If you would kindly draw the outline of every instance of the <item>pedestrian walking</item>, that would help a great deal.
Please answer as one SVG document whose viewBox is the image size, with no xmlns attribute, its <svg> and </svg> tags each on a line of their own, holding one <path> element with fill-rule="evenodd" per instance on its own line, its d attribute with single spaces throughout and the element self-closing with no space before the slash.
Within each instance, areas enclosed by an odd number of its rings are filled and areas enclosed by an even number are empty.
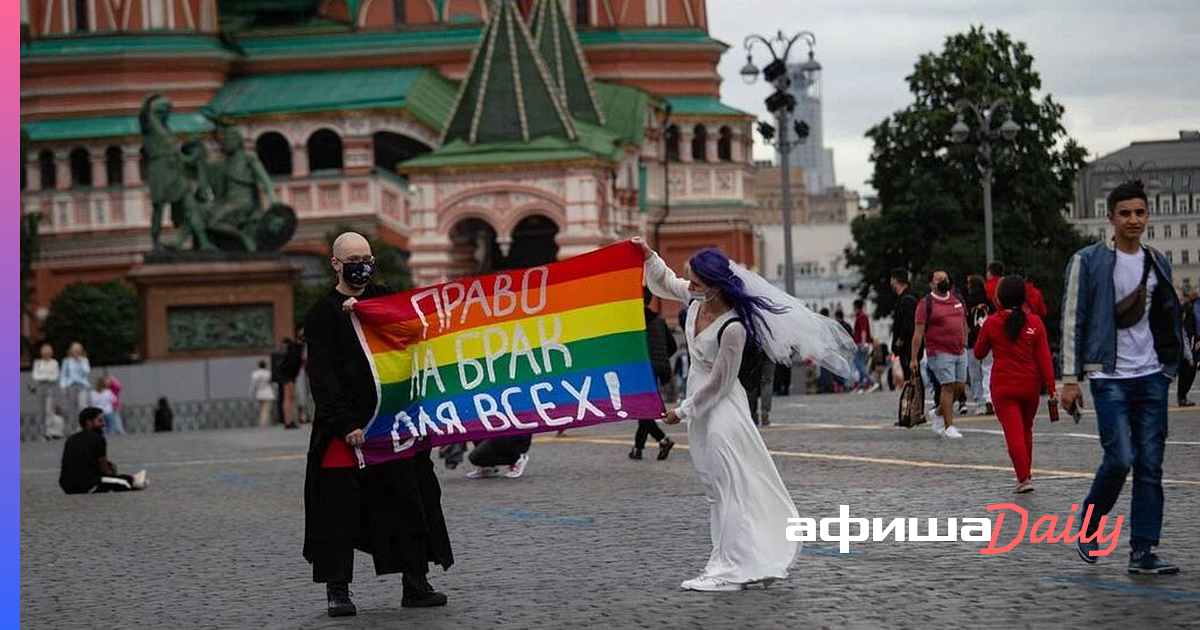
<svg viewBox="0 0 1200 630">
<path fill-rule="evenodd" d="M 966 305 L 968 333 L 967 348 L 974 348 L 985 321 L 995 311 L 992 300 L 988 298 L 984 277 L 972 275 L 967 278 L 967 290 L 964 300 Z M 971 408 L 978 413 L 991 413 L 992 399 L 990 388 L 991 378 L 990 371 L 985 374 L 984 361 L 989 359 L 991 355 L 986 354 L 981 358 L 971 351 L 968 355 L 968 382 L 970 393 Z"/>
<path fill-rule="evenodd" d="M 31 372 L 32 388 L 36 398 L 39 412 L 42 417 L 43 435 L 46 440 L 51 439 L 49 425 L 57 407 L 59 388 L 60 369 L 58 361 L 54 358 L 52 345 L 45 343 L 39 347 L 39 358 L 33 361 Z M 58 429 L 58 436 L 62 435 L 61 425 Z"/>
<path fill-rule="evenodd" d="M 90 378 L 91 366 L 82 344 L 78 342 L 72 342 L 69 347 L 68 354 L 64 358 L 60 367 L 59 386 L 63 396 L 65 404 L 64 408 L 68 418 L 78 418 L 79 412 L 88 405 L 89 393 L 92 387 Z"/>
<path fill-rule="evenodd" d="M 1048 337 L 1041 317 L 1025 311 L 1025 283 L 1020 276 L 1007 276 L 998 285 L 997 294 L 1000 310 L 983 324 L 973 348 L 973 356 L 977 359 L 990 353 L 995 355 L 993 401 L 997 417 L 1004 433 L 1008 451 L 1017 479 L 1016 494 L 1033 491 L 1031 473 L 1033 450 L 1033 423 L 1038 409 L 1043 387 L 1049 394 L 1052 407 L 1058 403 Z"/>
<path fill-rule="evenodd" d="M 113 414 L 113 407 L 115 396 L 109 386 L 108 378 L 102 376 L 96 380 L 94 390 L 90 392 L 88 406 L 98 408 L 104 414 L 105 426 L 104 430 L 106 435 L 113 435 L 117 431 L 107 423 Z"/>
<path fill-rule="evenodd" d="M 965 384 L 967 368 L 964 350 L 967 338 L 966 311 L 964 304 L 952 293 L 948 273 L 938 268 L 931 276 L 931 293 L 924 298 L 916 310 L 914 321 L 915 329 L 911 346 L 910 369 L 916 371 L 920 363 L 920 350 L 923 344 L 930 374 L 936 383 L 933 391 L 938 392 L 937 406 L 931 411 L 931 428 L 937 435 L 958 440 L 962 435 L 953 425 L 954 402 Z"/>
<path fill-rule="evenodd" d="M 856 299 L 853 303 L 855 318 L 852 331 L 852 335 L 857 347 L 855 358 L 856 381 L 854 385 L 855 390 L 863 392 L 872 391 L 878 388 L 871 376 L 867 364 L 874 347 L 874 341 L 870 328 L 870 320 L 864 309 L 864 300 Z"/>
<path fill-rule="evenodd" d="M 644 318 L 647 338 L 647 345 L 651 367 L 656 378 L 660 394 L 668 386 L 672 376 L 670 358 L 677 351 L 677 345 L 661 315 L 648 307 L 653 296 L 648 288 L 643 287 Z M 640 460 L 648 437 L 653 437 L 659 445 L 658 460 L 665 460 L 675 442 L 669 438 L 654 419 L 640 419 L 636 430 L 633 448 L 628 455 L 630 459 Z"/>
<path fill-rule="evenodd" d="M 1200 302 L 1198 289 L 1192 288 L 1184 297 L 1181 307 L 1182 313 L 1182 323 L 1184 342 L 1184 359 L 1180 364 L 1180 371 L 1176 394 L 1179 407 L 1190 407 L 1196 405 L 1188 397 L 1196 376 L 1197 366 L 1200 362 Z"/>
<path fill-rule="evenodd" d="M 1158 557 L 1152 549 L 1159 544 L 1164 507 L 1163 458 L 1168 427 L 1168 385 L 1177 374 L 1183 350 L 1180 305 L 1172 285 L 1171 264 L 1160 252 L 1141 243 L 1150 215 L 1146 194 L 1140 182 L 1126 182 L 1115 187 L 1107 197 L 1108 219 L 1116 234 L 1110 242 L 1097 242 L 1074 253 L 1066 269 L 1064 297 L 1062 368 L 1063 377 L 1062 406 L 1072 414 L 1081 401 L 1079 381 L 1086 378 L 1090 385 L 1103 457 L 1088 494 L 1080 504 L 1085 536 L 1077 541 L 1080 558 L 1094 564 L 1100 544 L 1090 537 L 1099 530 L 1098 520 L 1113 508 L 1131 469 L 1133 476 L 1130 516 L 1131 552 L 1127 568 L 1129 573 L 1148 574 L 1177 573 L 1180 567 Z"/>
<path fill-rule="evenodd" d="M 916 294 L 911 290 L 908 272 L 902 268 L 894 268 L 890 274 L 890 285 L 897 298 L 892 315 L 892 339 L 891 346 L 892 352 L 898 356 L 904 381 L 911 379 L 913 372 L 910 367 L 911 348 L 909 348 L 915 328 L 914 321 L 916 308 L 919 300 Z"/>
<path fill-rule="evenodd" d="M 113 408 L 111 413 L 106 420 L 112 430 L 112 434 L 125 434 L 121 412 L 121 398 L 122 384 L 115 374 L 108 374 L 106 377 L 109 388 L 113 395 Z"/>
<path fill-rule="evenodd" d="M 271 373 L 267 366 L 267 361 L 261 359 L 250 377 L 250 387 L 251 397 L 255 402 L 259 428 L 265 428 L 270 426 L 273 408 L 276 397 L 275 385 L 271 382 Z"/>
</svg>

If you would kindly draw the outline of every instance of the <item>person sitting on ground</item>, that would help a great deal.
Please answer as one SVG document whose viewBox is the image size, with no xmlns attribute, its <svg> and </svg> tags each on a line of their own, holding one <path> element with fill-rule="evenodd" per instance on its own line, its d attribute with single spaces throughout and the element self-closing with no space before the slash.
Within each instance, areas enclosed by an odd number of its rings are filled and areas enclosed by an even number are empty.
<svg viewBox="0 0 1200 630">
<path fill-rule="evenodd" d="M 166 397 L 160 397 L 155 411 L 154 420 L 154 432 L 165 432 L 173 430 L 173 412 Z"/>
<path fill-rule="evenodd" d="M 107 459 L 107 444 L 104 436 L 105 420 L 103 411 L 96 407 L 87 407 L 80 412 L 79 419 L 81 430 L 69 437 L 64 445 L 59 484 L 66 494 L 75 494 L 143 490 L 149 483 L 145 469 L 131 475 L 118 474 L 117 467 Z"/>
</svg>

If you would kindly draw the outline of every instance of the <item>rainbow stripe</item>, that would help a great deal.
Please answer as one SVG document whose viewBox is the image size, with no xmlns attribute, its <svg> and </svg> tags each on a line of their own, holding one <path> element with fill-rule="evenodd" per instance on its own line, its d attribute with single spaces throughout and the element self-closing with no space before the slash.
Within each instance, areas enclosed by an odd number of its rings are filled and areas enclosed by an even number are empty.
<svg viewBox="0 0 1200 630">
<path fill-rule="evenodd" d="M 377 413 L 366 427 L 366 444 L 359 450 L 360 462 L 367 465 L 404 457 L 443 444 L 587 426 L 603 422 L 662 417 L 664 409 L 648 357 L 641 293 L 643 257 L 638 246 L 623 242 L 550 265 L 469 278 L 361 302 L 355 306 L 354 322 L 377 382 Z"/>
</svg>

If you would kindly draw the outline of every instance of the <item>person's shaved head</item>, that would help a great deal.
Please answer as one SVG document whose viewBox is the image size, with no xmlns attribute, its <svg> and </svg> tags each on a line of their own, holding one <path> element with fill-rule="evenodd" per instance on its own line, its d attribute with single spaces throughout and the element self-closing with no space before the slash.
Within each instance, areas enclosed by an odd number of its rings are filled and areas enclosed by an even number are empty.
<svg viewBox="0 0 1200 630">
<path fill-rule="evenodd" d="M 372 254 L 369 242 L 362 235 L 355 232 L 344 232 L 337 237 L 334 242 L 332 248 L 332 254 L 334 258 L 345 260 L 355 257 L 366 257 Z"/>
</svg>

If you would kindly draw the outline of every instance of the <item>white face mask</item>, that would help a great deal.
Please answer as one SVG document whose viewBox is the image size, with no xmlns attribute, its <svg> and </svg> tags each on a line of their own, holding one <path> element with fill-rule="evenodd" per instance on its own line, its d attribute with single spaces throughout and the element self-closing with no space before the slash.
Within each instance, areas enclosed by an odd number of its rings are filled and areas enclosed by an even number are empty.
<svg viewBox="0 0 1200 630">
<path fill-rule="evenodd" d="M 707 302 L 711 297 L 708 292 L 697 292 L 689 291 L 690 299 L 701 302 Z"/>
</svg>

